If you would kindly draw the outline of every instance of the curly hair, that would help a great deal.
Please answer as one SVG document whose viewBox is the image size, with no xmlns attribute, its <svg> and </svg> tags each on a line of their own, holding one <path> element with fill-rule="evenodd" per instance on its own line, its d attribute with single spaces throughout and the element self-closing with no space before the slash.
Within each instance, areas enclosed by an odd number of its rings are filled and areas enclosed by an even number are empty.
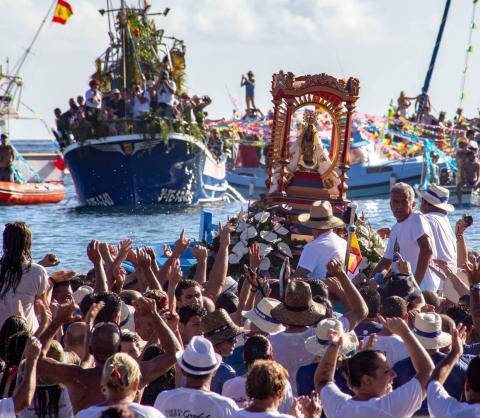
<svg viewBox="0 0 480 418">
<path fill-rule="evenodd" d="M 31 254 L 31 248 L 32 238 L 30 229 L 25 222 L 6 223 L 3 235 L 3 254 L 0 260 L 0 297 L 3 298 L 11 289 L 15 292 L 20 282 L 23 272 L 23 263 L 27 263 L 27 271 L 30 269 L 32 261 Z"/>
<path fill-rule="evenodd" d="M 106 387 L 115 392 L 124 392 L 130 389 L 134 382 L 139 382 L 141 375 L 138 363 L 129 355 L 125 353 L 117 353 L 107 359 L 103 368 L 102 377 L 102 382 Z"/>
<path fill-rule="evenodd" d="M 248 397 L 253 399 L 264 400 L 271 397 L 275 399 L 282 399 L 284 396 L 286 386 L 288 378 L 288 373 L 282 365 L 272 360 L 257 360 L 247 374 L 246 387 L 246 393 Z"/>
</svg>

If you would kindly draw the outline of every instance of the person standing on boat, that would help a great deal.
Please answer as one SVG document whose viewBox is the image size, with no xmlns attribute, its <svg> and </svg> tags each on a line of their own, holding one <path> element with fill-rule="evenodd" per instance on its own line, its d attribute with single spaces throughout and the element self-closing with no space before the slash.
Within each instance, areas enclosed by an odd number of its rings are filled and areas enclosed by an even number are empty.
<svg viewBox="0 0 480 418">
<path fill-rule="evenodd" d="M 462 164 L 460 171 L 460 180 L 457 184 L 457 202 L 459 207 L 462 207 L 462 203 L 463 187 L 466 186 L 470 187 L 474 189 L 478 187 L 480 183 L 480 163 L 478 159 L 478 146 L 476 142 L 472 141 L 470 146 L 470 143 L 466 153 L 466 157 Z"/>
<path fill-rule="evenodd" d="M 169 118 L 173 118 L 173 113 L 174 95 L 176 91 L 176 85 L 174 81 L 170 79 L 169 71 L 164 70 L 161 74 L 160 79 L 157 86 L 157 110 L 156 112 L 158 116 Z"/>
<path fill-rule="evenodd" d="M 404 91 L 401 91 L 397 101 L 398 106 L 397 107 L 397 112 L 396 112 L 398 117 L 406 117 L 407 115 L 406 113 L 408 108 L 410 107 L 412 98 L 406 97 Z"/>
<path fill-rule="evenodd" d="M 246 98 L 246 102 L 247 110 L 254 109 L 256 108 L 254 100 L 255 80 L 254 74 L 252 70 L 248 71 L 247 76 L 243 75 L 242 74 L 241 83 L 241 87 L 245 87 Z"/>
<path fill-rule="evenodd" d="M 132 86 L 133 96 L 133 118 L 141 118 L 144 114 L 149 112 L 150 108 L 151 96 L 147 89 L 143 89 L 139 83 L 135 82 Z"/>
<path fill-rule="evenodd" d="M 102 93 L 100 90 L 99 82 L 94 79 L 89 82 L 90 89 L 86 91 L 85 95 L 86 103 L 85 102 L 86 110 L 86 119 L 92 123 L 95 127 L 98 122 L 98 119 L 100 115 L 100 111 L 102 106 Z"/>
<path fill-rule="evenodd" d="M 13 164 L 16 158 L 14 148 L 8 144 L 8 136 L 5 134 L 1 134 L 0 157 L 0 181 L 13 182 Z"/>
</svg>

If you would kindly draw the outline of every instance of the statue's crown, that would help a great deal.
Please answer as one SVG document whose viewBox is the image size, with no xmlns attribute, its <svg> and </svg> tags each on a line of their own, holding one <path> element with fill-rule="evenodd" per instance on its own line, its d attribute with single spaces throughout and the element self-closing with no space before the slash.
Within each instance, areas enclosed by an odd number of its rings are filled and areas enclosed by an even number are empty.
<svg viewBox="0 0 480 418">
<path fill-rule="evenodd" d="M 317 115 L 315 111 L 309 110 L 305 110 L 303 116 L 304 123 L 310 125 L 315 125 L 317 122 Z"/>
</svg>

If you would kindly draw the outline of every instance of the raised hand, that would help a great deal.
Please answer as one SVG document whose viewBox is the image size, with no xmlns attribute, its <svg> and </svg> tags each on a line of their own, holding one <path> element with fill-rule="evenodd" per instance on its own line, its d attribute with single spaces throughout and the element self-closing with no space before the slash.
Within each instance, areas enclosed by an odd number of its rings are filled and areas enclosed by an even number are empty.
<svg viewBox="0 0 480 418">
<path fill-rule="evenodd" d="M 170 258 L 172 255 L 173 254 L 171 248 L 166 244 L 164 244 L 164 249 L 163 247 L 164 255 L 168 258 Z"/>
<path fill-rule="evenodd" d="M 168 273 L 168 279 L 170 283 L 170 280 L 175 287 L 176 287 L 181 280 L 183 276 L 182 277 L 182 272 L 179 260 L 177 259 L 176 259 Z"/>
<path fill-rule="evenodd" d="M 143 297 L 141 297 L 134 302 L 134 305 L 135 309 L 139 309 L 140 311 L 153 317 L 157 316 L 158 314 L 157 310 L 156 301 L 152 299 Z"/>
<path fill-rule="evenodd" d="M 24 350 L 24 356 L 26 360 L 30 360 L 30 361 L 38 359 L 41 353 L 42 346 L 39 340 L 36 338 L 32 336 L 28 340 Z"/>
<path fill-rule="evenodd" d="M 129 253 L 132 248 L 132 242 L 130 239 L 126 239 L 119 242 L 118 251 L 116 258 L 120 258 L 123 262 L 127 257 Z"/>
<path fill-rule="evenodd" d="M 260 255 L 260 247 L 258 243 L 254 243 L 250 245 L 249 250 L 249 262 L 250 268 L 254 271 L 256 271 L 259 267 L 264 257 Z"/>
<path fill-rule="evenodd" d="M 467 327 L 460 323 L 453 331 L 452 334 L 452 340 L 451 349 L 452 353 L 459 357 L 463 355 L 464 347 L 464 343 L 467 333 Z"/>
<path fill-rule="evenodd" d="M 410 331 L 408 326 L 406 322 L 401 318 L 395 317 L 389 318 L 385 318 L 378 314 L 378 319 L 381 324 L 385 327 L 393 334 L 395 334 L 401 337 L 405 336 Z"/>
<path fill-rule="evenodd" d="M 297 418 L 320 418 L 322 410 L 319 393 L 313 390 L 311 396 L 300 396 L 295 398 L 292 405 L 292 409 L 291 413 Z"/>
<path fill-rule="evenodd" d="M 53 253 L 49 253 L 45 255 L 42 260 L 39 261 L 38 264 L 43 266 L 44 267 L 51 267 L 56 266 L 60 263 L 60 259 L 54 254 Z"/>
<path fill-rule="evenodd" d="M 341 346 L 343 343 L 343 334 L 340 334 L 336 331 L 332 330 L 329 334 L 329 339 L 330 343 L 336 346 Z"/>
<path fill-rule="evenodd" d="M 173 311 L 169 311 L 164 317 L 165 321 L 169 327 L 173 332 L 177 331 L 179 326 L 180 318 L 177 312 Z"/>
<path fill-rule="evenodd" d="M 155 251 L 152 247 L 146 246 L 148 247 L 144 247 L 144 248 L 146 252 L 149 256 L 151 261 L 151 265 L 156 264 L 156 256 Z"/>
<path fill-rule="evenodd" d="M 229 223 L 227 223 L 222 227 L 221 222 L 219 225 L 219 232 L 220 246 L 228 247 L 230 244 L 231 234 L 235 229 L 233 225 Z"/>
<path fill-rule="evenodd" d="M 173 258 L 179 258 L 183 253 L 189 246 L 191 242 L 191 240 L 186 238 L 185 235 L 185 231 L 186 230 L 182 229 L 179 239 L 175 242 L 174 247 L 172 254 Z"/>
<path fill-rule="evenodd" d="M 87 255 L 90 261 L 94 264 L 96 264 L 102 262 L 102 257 L 99 246 L 100 243 L 96 240 L 91 240 L 87 247 Z"/>
<path fill-rule="evenodd" d="M 120 266 L 115 267 L 112 272 L 112 277 L 113 281 L 110 290 L 118 294 L 119 293 L 123 290 L 123 287 L 125 283 L 126 277 L 126 272 L 124 268 Z"/>
<path fill-rule="evenodd" d="M 146 248 L 141 248 L 137 250 L 137 265 L 139 268 L 144 270 L 149 268 L 151 263 L 151 259 L 150 256 L 145 249 Z"/>
<path fill-rule="evenodd" d="M 198 262 L 206 262 L 206 261 L 208 257 L 208 251 L 206 247 L 202 246 L 198 246 L 194 248 L 193 247 L 192 252 L 193 256 L 197 259 Z"/>
<path fill-rule="evenodd" d="M 411 275 L 412 273 L 411 266 L 409 262 L 407 261 L 398 253 L 398 260 L 397 264 L 399 273 L 401 273 L 407 275 Z"/>
<path fill-rule="evenodd" d="M 339 275 L 344 273 L 344 266 L 343 262 L 337 259 L 332 259 L 327 265 L 327 272 L 328 276 L 332 277 L 336 277 Z"/>
<path fill-rule="evenodd" d="M 456 222 L 455 231 L 457 235 L 463 235 L 465 231 L 470 225 L 467 225 L 463 217 L 462 217 Z"/>
<path fill-rule="evenodd" d="M 382 228 L 381 227 L 378 231 L 377 229 L 377 233 L 382 239 L 386 239 L 390 237 L 390 232 L 391 232 L 390 228 L 386 227 Z"/>
</svg>

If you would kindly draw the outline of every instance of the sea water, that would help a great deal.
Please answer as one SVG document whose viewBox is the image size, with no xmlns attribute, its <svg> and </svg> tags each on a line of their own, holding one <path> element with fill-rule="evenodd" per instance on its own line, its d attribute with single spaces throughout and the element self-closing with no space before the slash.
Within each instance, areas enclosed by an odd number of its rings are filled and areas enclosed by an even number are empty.
<svg viewBox="0 0 480 418">
<path fill-rule="evenodd" d="M 157 208 L 142 208 L 137 210 L 78 209 L 71 177 L 66 176 L 67 199 L 58 204 L 27 206 L 0 206 L 0 228 L 7 222 L 24 221 L 29 224 L 33 234 L 32 253 L 34 260 L 40 260 L 47 252 L 53 252 L 63 261 L 57 269 L 71 269 L 84 274 L 91 266 L 86 254 L 86 246 L 93 239 L 115 243 L 123 239 L 129 238 L 137 244 L 173 242 L 184 227 L 187 237 L 198 240 L 201 207 L 197 206 L 178 209 L 169 207 Z M 358 212 L 364 212 L 369 221 L 374 228 L 391 227 L 395 222 L 390 210 L 388 197 L 375 199 L 357 200 Z M 469 210 L 457 210 L 449 216 L 452 224 L 466 212 L 474 216 L 474 224 L 466 232 L 467 242 L 472 249 L 480 248 L 480 208 L 473 208 Z M 228 218 L 236 215 L 247 204 L 233 202 L 205 208 L 211 211 L 215 222 L 226 222 Z"/>
</svg>

